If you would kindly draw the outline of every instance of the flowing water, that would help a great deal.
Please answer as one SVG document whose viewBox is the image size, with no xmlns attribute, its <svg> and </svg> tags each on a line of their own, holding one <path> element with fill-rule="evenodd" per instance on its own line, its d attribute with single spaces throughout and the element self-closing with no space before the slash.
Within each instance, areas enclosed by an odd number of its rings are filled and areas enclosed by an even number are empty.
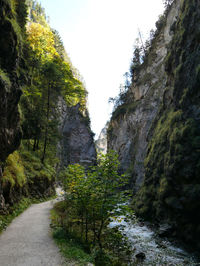
<svg viewBox="0 0 200 266">
<path fill-rule="evenodd" d="M 131 220 L 126 217 L 122 216 L 111 222 L 109 226 L 112 227 L 119 227 L 127 237 L 131 244 L 133 252 L 132 260 L 133 264 L 130 265 L 165 266 L 200 266 L 200 263 L 197 262 L 194 256 L 188 253 L 181 248 L 174 245 L 165 239 L 159 238 L 155 232 L 144 224 L 137 221 L 137 219 Z M 59 186 L 56 190 L 58 197 L 56 201 L 59 201 L 64 199 L 65 192 Z M 135 255 L 141 253 L 145 253 L 145 259 L 141 261 L 136 259 Z"/>
<path fill-rule="evenodd" d="M 131 244 L 133 251 L 133 265 L 144 265 L 161 266 L 165 265 L 170 266 L 195 266 L 200 265 L 200 263 L 195 262 L 195 258 L 189 254 L 181 248 L 175 246 L 168 241 L 162 239 L 157 236 L 155 232 L 154 232 L 145 225 L 136 221 L 135 222 L 128 220 L 121 216 L 120 219 L 114 220 L 110 223 L 110 227 L 114 227 L 119 226 L 123 232 L 127 237 Z M 135 255 L 141 252 L 145 254 L 145 259 L 141 261 L 141 260 L 136 259 Z"/>
</svg>

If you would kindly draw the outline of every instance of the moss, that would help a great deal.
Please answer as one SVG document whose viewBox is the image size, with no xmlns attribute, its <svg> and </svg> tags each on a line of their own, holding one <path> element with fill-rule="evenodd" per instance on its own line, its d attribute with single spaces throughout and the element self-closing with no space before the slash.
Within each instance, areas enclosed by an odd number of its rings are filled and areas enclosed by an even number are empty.
<svg viewBox="0 0 200 266">
<path fill-rule="evenodd" d="M 126 113 L 130 113 L 134 111 L 137 107 L 139 103 L 139 101 L 133 101 L 133 102 L 126 104 L 126 103 L 121 105 L 117 107 L 117 109 L 113 112 L 112 117 L 113 120 L 122 115 L 125 115 Z"/>
<path fill-rule="evenodd" d="M 9 91 L 10 86 L 11 88 L 11 83 L 10 79 L 6 73 L 1 69 L 0 70 L 0 78 L 4 83 L 7 90 L 8 93 Z"/>
<path fill-rule="evenodd" d="M 42 180 L 48 179 L 50 182 L 53 178 L 54 180 L 55 174 L 56 176 L 55 170 L 53 167 L 46 163 L 44 164 L 41 163 L 41 161 L 40 157 L 36 156 L 36 155 L 34 152 L 30 151 L 27 150 L 26 147 L 21 146 L 20 153 L 21 156 L 23 160 L 24 170 L 25 168 L 25 174 L 30 182 L 30 180 L 33 180 L 33 182 L 35 178 L 40 179 L 44 179 Z"/>
<path fill-rule="evenodd" d="M 150 73 L 145 73 L 144 76 L 142 76 L 139 80 L 138 84 L 136 85 L 145 84 L 151 81 L 152 79 L 152 74 Z"/>
<path fill-rule="evenodd" d="M 20 187 L 24 187 L 23 186 L 26 182 L 26 177 L 24 171 L 24 166 L 23 166 L 21 158 L 18 152 L 14 152 L 13 154 L 10 154 L 6 161 L 6 166 L 4 170 L 3 177 L 2 181 L 4 186 L 8 181 L 11 185 L 11 187 L 15 186 L 16 185 Z"/>
</svg>

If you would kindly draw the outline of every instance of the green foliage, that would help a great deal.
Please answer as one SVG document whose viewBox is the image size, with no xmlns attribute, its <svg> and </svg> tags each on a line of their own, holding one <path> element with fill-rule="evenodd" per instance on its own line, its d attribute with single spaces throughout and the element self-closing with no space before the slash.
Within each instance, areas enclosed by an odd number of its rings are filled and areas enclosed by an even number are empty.
<svg viewBox="0 0 200 266">
<path fill-rule="evenodd" d="M 42 25 L 43 26 L 47 26 L 47 20 L 45 12 L 45 11 L 44 7 L 43 9 L 40 3 L 39 4 L 37 0 L 26 0 L 29 12 L 29 19 L 30 21 L 38 23 Z"/>
<path fill-rule="evenodd" d="M 10 79 L 6 73 L 1 69 L 0 70 L 0 77 L 1 79 L 4 83 L 8 91 L 9 91 L 10 86 L 11 88 L 11 83 Z"/>
<path fill-rule="evenodd" d="M 31 151 L 29 151 L 25 145 L 21 145 L 20 149 L 12 154 L 10 154 L 5 163 L 4 168 L 3 176 L 1 181 L 2 189 L 2 193 L 5 200 L 5 204 L 8 204 L 9 207 L 18 202 L 19 202 L 22 197 L 38 198 L 43 198 L 54 194 L 55 192 L 53 187 L 53 183 L 55 179 L 55 169 L 50 165 L 46 163 L 42 165 L 40 158 L 36 154 Z"/>
<path fill-rule="evenodd" d="M 1 14 L 0 32 L 1 36 L 5 36 L 0 40 L 1 52 L 1 58 L 0 67 L 6 74 L 10 78 L 16 79 L 16 73 L 20 79 L 19 78 L 18 83 L 21 84 L 21 75 L 24 70 L 23 59 L 23 49 L 25 37 L 25 24 L 21 21 L 26 19 L 26 11 L 25 0 L 12 0 L 8 1 L 4 1 L 1 5 Z"/>
<path fill-rule="evenodd" d="M 120 115 L 124 115 L 129 113 L 134 112 L 137 107 L 139 103 L 138 101 L 134 101 L 130 103 L 125 103 L 117 107 L 112 114 L 112 119 L 114 119 L 120 116 Z"/>
<path fill-rule="evenodd" d="M 55 174 L 55 170 L 51 165 L 53 164 L 50 160 L 49 165 L 47 162 L 44 164 L 41 163 L 40 157 L 40 153 L 38 154 L 30 150 L 28 150 L 28 148 L 25 143 L 24 145 L 22 145 L 19 151 L 21 156 L 24 168 L 25 175 L 27 178 L 28 182 L 34 182 L 35 179 L 40 179 L 46 181 L 44 180 L 48 180 L 50 181 L 55 178 L 56 172 Z"/>
<path fill-rule="evenodd" d="M 19 151 L 15 152 L 9 156 L 3 166 L 4 170 L 3 177 L 1 181 L 2 193 L 5 200 L 6 207 L 11 206 L 20 200 L 23 196 L 30 197 L 34 196 L 41 197 L 43 192 L 48 194 L 47 190 L 53 193 L 52 184 L 55 174 L 55 172 L 52 166 L 55 162 L 55 151 L 52 146 L 56 146 L 56 141 L 52 140 L 57 138 L 54 128 L 55 123 L 55 119 L 49 123 L 49 127 L 52 134 L 48 141 L 54 144 L 48 149 L 47 154 L 52 154 L 43 166 L 40 161 L 41 150 L 39 146 L 39 141 L 43 144 L 41 138 L 45 128 L 41 126 L 45 118 L 41 97 L 44 96 L 41 92 L 44 85 L 41 81 L 40 74 L 43 61 L 39 58 L 27 39 L 26 28 L 27 7 L 24 0 L 11 0 L 2 2 L 1 9 L 0 32 L 2 37 L 0 41 L 1 50 L 0 57 L 0 76 L 2 91 L 5 90 L 5 99 L 3 105 L 5 116 L 2 120 L 2 125 L 5 124 L 6 136 L 8 136 L 12 126 L 11 138 L 5 139 L 9 149 L 8 153 L 17 148 L 21 138 L 21 134 L 18 123 L 18 114 L 15 110 L 21 94 L 21 88 L 23 87 L 24 92 L 20 108 L 20 115 L 23 120 L 23 126 L 26 142 L 30 144 L 25 147 L 21 147 Z M 31 153 L 30 149 L 30 145 L 34 145 L 35 139 L 35 154 Z M 16 119 L 11 115 L 13 111 L 16 113 Z M 3 146 L 1 153 L 5 153 Z M 53 36 L 47 31 L 51 37 L 53 41 Z M 2 212 L 6 211 L 3 208 Z"/>
<path fill-rule="evenodd" d="M 110 242 L 109 246 L 108 236 L 112 235 L 115 241 L 119 235 L 112 233 L 107 227 L 112 217 L 117 217 L 129 211 L 129 209 L 126 204 L 129 198 L 128 192 L 123 190 L 128 181 L 127 177 L 118 174 L 118 169 L 119 163 L 117 159 L 117 155 L 112 151 L 105 155 L 100 155 L 97 166 L 93 167 L 86 172 L 84 168 L 77 164 L 73 165 L 69 165 L 65 171 L 61 173 L 61 176 L 66 194 L 65 204 L 60 212 L 64 214 L 60 222 L 70 233 L 78 237 L 90 247 L 92 245 L 101 250 L 100 253 L 104 254 L 104 252 L 108 253 L 110 257 L 114 256 L 116 260 L 121 260 L 120 255 L 116 258 L 114 254 L 114 249 L 116 252 L 116 247 Z M 120 244 L 125 240 L 121 237 Z"/>
<path fill-rule="evenodd" d="M 26 0 L 19 0 L 21 1 L 17 1 L 16 6 L 17 19 L 19 24 L 22 29 L 24 29 L 27 21 L 27 9 Z"/>
<path fill-rule="evenodd" d="M 134 47 L 133 56 L 130 68 L 130 70 L 132 81 L 135 79 L 137 79 L 137 77 L 140 67 L 142 63 L 142 48 L 138 43 L 138 41 Z"/>
</svg>

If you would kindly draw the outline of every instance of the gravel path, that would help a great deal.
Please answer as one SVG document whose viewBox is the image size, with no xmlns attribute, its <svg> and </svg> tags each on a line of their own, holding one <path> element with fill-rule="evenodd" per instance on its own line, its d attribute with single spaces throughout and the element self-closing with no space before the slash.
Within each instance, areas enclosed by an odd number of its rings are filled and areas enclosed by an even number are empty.
<svg viewBox="0 0 200 266">
<path fill-rule="evenodd" d="M 63 265 L 62 258 L 56 245 L 51 237 L 49 224 L 50 222 L 49 217 L 52 206 L 52 200 L 44 203 L 39 204 L 35 204 L 28 208 L 25 212 L 15 219 L 2 235 L 0 235 L 0 266 L 59 266 Z"/>
</svg>

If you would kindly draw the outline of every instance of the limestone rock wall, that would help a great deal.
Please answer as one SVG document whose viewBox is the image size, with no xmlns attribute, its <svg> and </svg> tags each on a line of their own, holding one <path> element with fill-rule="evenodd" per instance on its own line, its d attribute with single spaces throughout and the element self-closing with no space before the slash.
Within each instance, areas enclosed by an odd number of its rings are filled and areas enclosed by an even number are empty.
<svg viewBox="0 0 200 266">
<path fill-rule="evenodd" d="M 170 95 L 163 97 L 166 93 L 167 81 L 167 75 L 165 71 L 165 64 L 164 64 L 167 53 L 167 48 L 173 36 L 172 27 L 176 20 L 177 20 L 180 9 L 180 1 L 177 1 L 168 14 L 167 21 L 165 27 L 162 29 L 154 42 L 149 55 L 143 67 L 139 73 L 137 79 L 133 82 L 129 91 L 130 95 L 133 95 L 133 100 L 124 106 L 123 109 L 119 106 L 117 110 L 113 114 L 108 130 L 108 149 L 113 149 L 117 151 L 119 155 L 119 159 L 121 163 L 121 167 L 123 171 L 130 170 L 132 174 L 134 183 L 134 189 L 138 190 L 144 179 L 144 160 L 146 155 L 148 143 L 147 137 L 150 131 L 151 126 L 156 116 L 161 105 L 166 101 L 170 100 Z"/>
<path fill-rule="evenodd" d="M 102 129 L 98 138 L 95 142 L 95 147 L 96 145 L 97 152 L 105 154 L 107 153 L 107 131 L 109 123 L 108 121 L 106 125 L 103 129 Z"/>
<path fill-rule="evenodd" d="M 200 153 L 199 149 L 200 145 L 200 39 L 200 2 L 196 0 L 175 0 L 167 15 L 166 22 L 155 39 L 147 59 L 141 67 L 138 76 L 133 82 L 129 93 L 134 96 L 132 101 L 120 106 L 113 114 L 108 131 L 108 149 L 115 149 L 119 154 L 123 171 L 128 169 L 132 176 L 134 195 L 133 206 L 134 210 L 139 216 L 157 223 L 169 223 L 171 227 L 170 234 L 178 237 L 191 246 L 200 251 L 199 239 L 200 237 L 199 216 L 200 188 Z"/>
<path fill-rule="evenodd" d="M 69 164 L 73 164 L 78 163 L 86 166 L 94 164 L 96 161 L 96 151 L 92 133 L 90 127 L 89 117 L 86 113 L 85 117 L 79 110 L 80 107 L 79 104 L 73 107 L 66 107 L 64 114 L 65 114 L 62 125 L 60 129 L 61 135 L 60 150 L 60 154 L 62 166 L 66 166 Z"/>
</svg>

